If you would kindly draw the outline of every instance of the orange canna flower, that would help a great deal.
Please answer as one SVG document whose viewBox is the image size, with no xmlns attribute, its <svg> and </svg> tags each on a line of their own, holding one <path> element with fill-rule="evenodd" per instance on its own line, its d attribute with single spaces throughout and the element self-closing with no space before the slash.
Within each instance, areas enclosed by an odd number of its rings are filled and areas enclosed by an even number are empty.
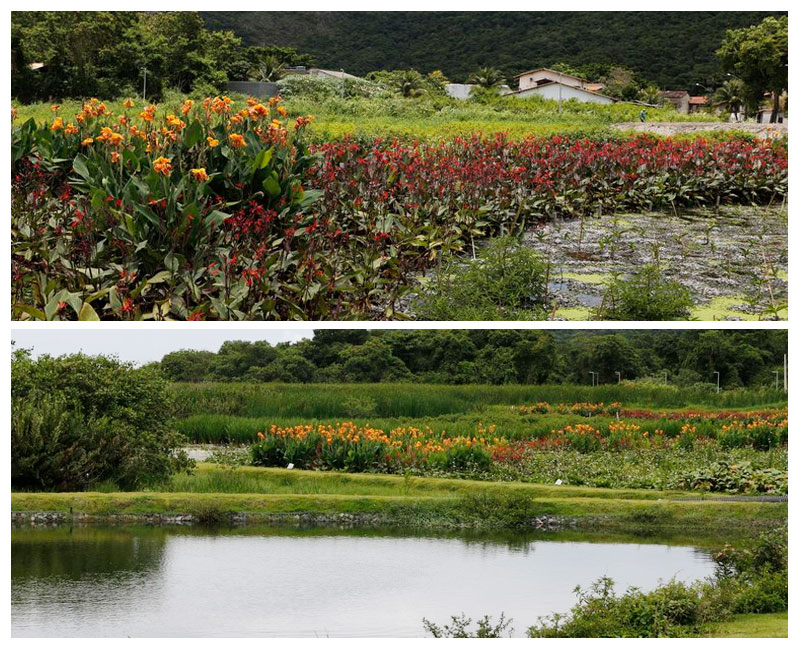
<svg viewBox="0 0 800 650">
<path fill-rule="evenodd" d="M 233 133 L 229 135 L 229 139 L 231 144 L 234 148 L 241 148 L 247 145 L 246 144 L 244 137 L 239 134 Z"/>
<path fill-rule="evenodd" d="M 52 130 L 50 131 L 55 131 L 60 130 L 64 128 L 63 120 L 61 117 L 57 117 L 53 122 L 50 128 Z"/>
<path fill-rule="evenodd" d="M 128 109 L 134 107 L 134 103 L 132 99 L 128 98 L 126 98 L 123 103 L 123 106 Z"/>
<path fill-rule="evenodd" d="M 145 108 L 139 115 L 141 119 L 147 122 L 152 122 L 155 116 L 157 108 L 155 105 L 150 105 Z"/>
<path fill-rule="evenodd" d="M 60 108 L 60 105 L 56 104 L 54 104 L 50 106 L 50 110 L 53 112 L 57 112 Z"/>
<path fill-rule="evenodd" d="M 172 170 L 171 160 L 162 156 L 156 159 L 153 163 L 153 169 L 158 173 L 166 176 L 170 174 Z"/>
<path fill-rule="evenodd" d="M 74 125 L 75 124 L 70 123 L 65 127 L 64 131 L 66 135 L 71 135 L 75 134 L 79 132 L 79 128 Z"/>
<path fill-rule="evenodd" d="M 86 137 L 81 143 L 83 146 L 87 146 L 93 143 L 94 141 L 94 139 L 90 137 Z"/>
<path fill-rule="evenodd" d="M 111 162 L 114 163 L 118 163 L 120 160 L 120 154 L 116 151 L 111 153 Z"/>
<path fill-rule="evenodd" d="M 220 141 L 219 140 L 209 136 L 208 138 L 207 136 L 207 142 L 209 146 L 213 148 L 219 145 Z"/>
</svg>

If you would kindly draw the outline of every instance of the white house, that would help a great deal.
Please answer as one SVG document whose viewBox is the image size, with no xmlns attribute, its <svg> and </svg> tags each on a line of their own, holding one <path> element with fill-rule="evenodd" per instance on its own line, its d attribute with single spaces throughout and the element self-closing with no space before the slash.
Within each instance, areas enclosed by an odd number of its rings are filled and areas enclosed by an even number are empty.
<svg viewBox="0 0 800 650">
<path fill-rule="evenodd" d="M 509 96 L 521 98 L 538 97 L 545 99 L 559 101 L 567 101 L 573 99 L 583 102 L 588 102 L 602 104 L 613 104 L 616 100 L 608 96 L 581 88 L 557 82 L 549 82 L 547 83 L 541 83 L 534 87 L 509 93 Z"/>
<path fill-rule="evenodd" d="M 536 96 L 551 100 L 562 101 L 573 99 L 584 102 L 607 104 L 613 103 L 617 100 L 596 91 L 603 88 L 601 84 L 591 83 L 576 76 L 545 68 L 540 68 L 519 74 L 515 78 L 519 83 L 519 90 L 509 93 L 510 96 L 524 98 Z"/>
</svg>

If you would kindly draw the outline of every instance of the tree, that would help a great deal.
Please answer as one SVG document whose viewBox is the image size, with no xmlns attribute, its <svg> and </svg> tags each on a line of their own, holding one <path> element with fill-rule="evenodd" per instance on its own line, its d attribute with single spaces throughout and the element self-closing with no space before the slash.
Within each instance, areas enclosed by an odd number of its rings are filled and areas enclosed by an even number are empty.
<svg viewBox="0 0 800 650">
<path fill-rule="evenodd" d="M 266 341 L 249 342 L 245 341 L 226 341 L 221 347 L 211 365 L 211 374 L 216 378 L 223 379 L 242 380 L 247 372 L 253 368 L 265 367 L 272 363 L 278 356 L 278 352 Z"/>
<path fill-rule="evenodd" d="M 160 368 L 166 378 L 175 382 L 200 382 L 206 380 L 216 356 L 213 352 L 193 350 L 180 350 L 166 354 L 162 359 Z"/>
<path fill-rule="evenodd" d="M 367 78 L 382 84 L 401 96 L 406 98 L 413 97 L 418 97 L 424 94 L 426 87 L 426 80 L 424 76 L 416 70 L 410 69 L 409 70 L 375 71 L 368 74 Z"/>
<path fill-rule="evenodd" d="M 772 93 L 773 105 L 770 121 L 775 123 L 780 106 L 780 96 L 788 86 L 788 16 L 773 17 L 769 16 L 757 25 L 740 29 L 726 31 L 721 47 L 716 51 L 725 70 L 737 76 L 744 84 L 746 102 L 751 111 L 756 112 L 761 104 L 764 94 L 768 92 Z"/>
<path fill-rule="evenodd" d="M 639 90 L 638 99 L 646 104 L 657 105 L 661 104 L 663 100 L 663 97 L 659 88 L 653 85 L 649 85 Z"/>
<path fill-rule="evenodd" d="M 267 54 L 260 59 L 252 69 L 248 73 L 249 78 L 255 81 L 264 82 L 276 82 L 284 76 L 285 70 L 285 66 L 276 55 Z"/>
<path fill-rule="evenodd" d="M 728 79 L 715 92 L 712 98 L 712 105 L 723 110 L 729 114 L 733 114 L 737 123 L 739 120 L 739 114 L 742 107 L 745 102 L 745 84 L 739 79 Z"/>
<path fill-rule="evenodd" d="M 497 88 L 505 83 L 505 79 L 501 71 L 496 68 L 486 66 L 488 67 L 482 67 L 475 71 L 467 82 L 489 89 Z"/>
</svg>

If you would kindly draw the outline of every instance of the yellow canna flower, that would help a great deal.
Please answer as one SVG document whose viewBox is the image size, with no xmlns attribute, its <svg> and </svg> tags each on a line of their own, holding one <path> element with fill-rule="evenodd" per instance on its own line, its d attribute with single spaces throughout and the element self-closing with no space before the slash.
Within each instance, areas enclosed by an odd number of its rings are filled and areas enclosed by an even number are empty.
<svg viewBox="0 0 800 650">
<path fill-rule="evenodd" d="M 166 176 L 169 175 L 172 170 L 171 160 L 162 156 L 156 159 L 153 163 L 153 169 L 158 173 Z"/>
<path fill-rule="evenodd" d="M 190 172 L 193 176 L 196 181 L 201 182 L 205 182 L 210 178 L 206 172 L 205 168 L 197 168 L 195 169 L 190 169 Z"/>
</svg>

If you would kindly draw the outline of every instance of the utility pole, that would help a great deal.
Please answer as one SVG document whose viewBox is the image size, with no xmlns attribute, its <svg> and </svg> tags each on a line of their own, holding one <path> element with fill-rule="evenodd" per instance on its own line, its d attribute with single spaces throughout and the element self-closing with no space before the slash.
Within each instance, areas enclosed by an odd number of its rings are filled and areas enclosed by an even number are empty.
<svg viewBox="0 0 800 650">
<path fill-rule="evenodd" d="M 560 114 L 562 111 L 562 76 L 560 70 L 559 72 L 559 78 L 558 82 L 559 86 L 558 105 L 558 113 Z"/>
<path fill-rule="evenodd" d="M 786 354 L 784 354 L 784 371 L 783 384 L 784 392 L 787 392 L 788 378 L 788 358 Z"/>
<path fill-rule="evenodd" d="M 714 371 L 714 373 L 712 373 L 716 375 L 716 392 L 719 393 L 720 391 L 720 374 L 718 371 Z"/>
<path fill-rule="evenodd" d="M 146 66 L 144 67 L 143 68 L 143 96 L 142 94 L 143 101 L 146 101 L 146 92 L 147 74 L 147 70 Z"/>
</svg>

